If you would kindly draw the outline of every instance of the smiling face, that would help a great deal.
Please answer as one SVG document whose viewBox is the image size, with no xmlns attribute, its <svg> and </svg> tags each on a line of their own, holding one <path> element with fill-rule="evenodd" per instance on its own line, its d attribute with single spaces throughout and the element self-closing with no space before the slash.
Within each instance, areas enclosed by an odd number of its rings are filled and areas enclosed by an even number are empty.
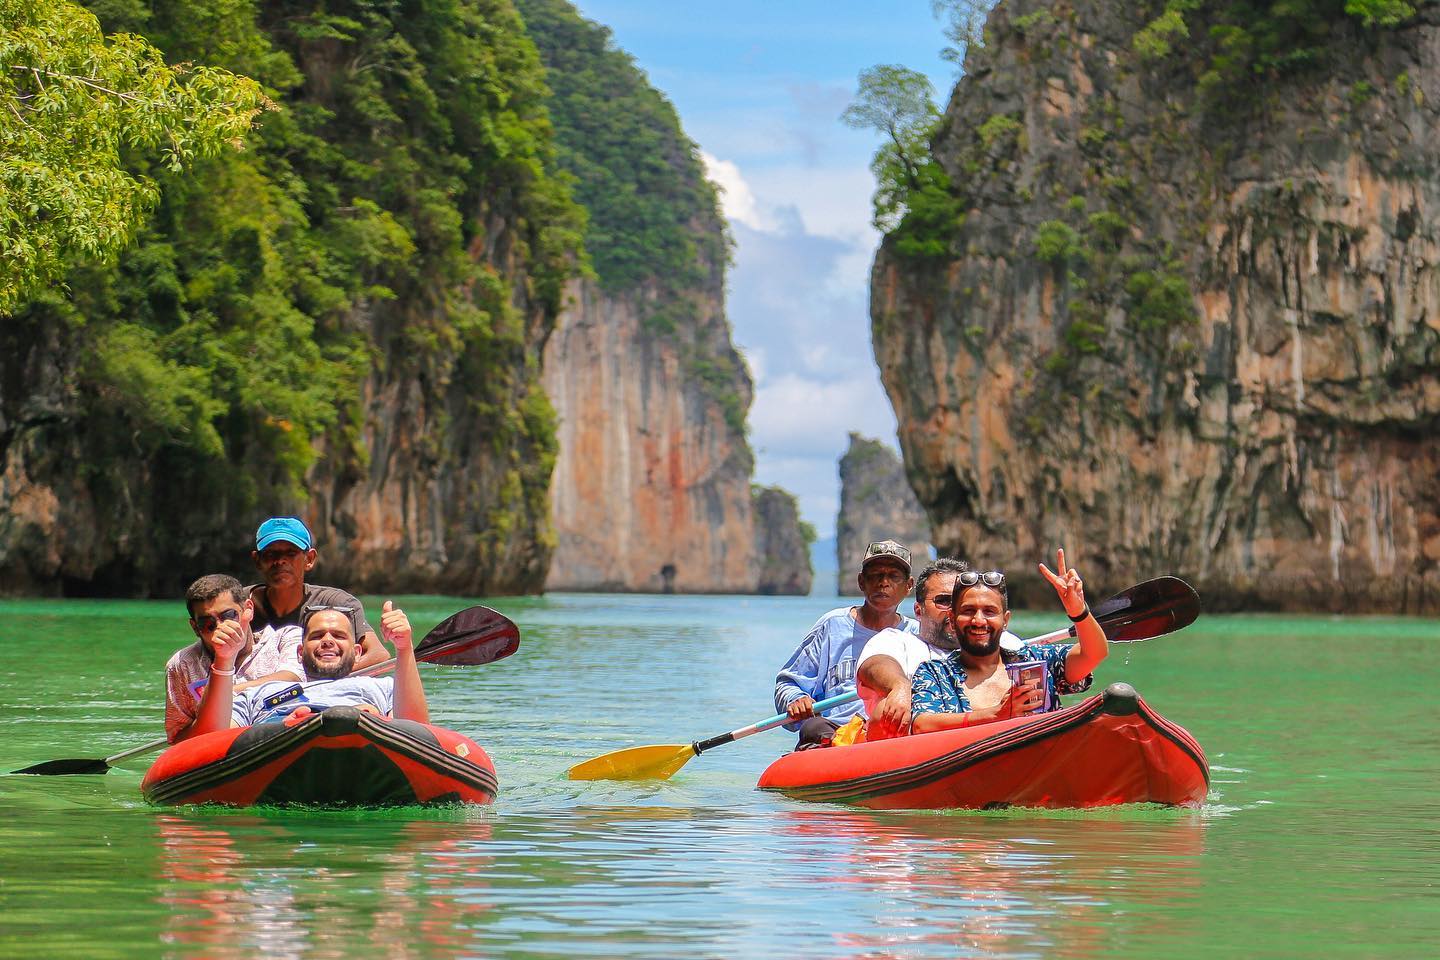
<svg viewBox="0 0 1440 960">
<path fill-rule="evenodd" d="M 262 551 L 252 551 L 252 558 L 267 587 L 281 589 L 303 586 L 304 576 L 315 564 L 317 556 L 315 549 L 303 550 L 286 540 L 277 540 Z"/>
<path fill-rule="evenodd" d="M 950 623 L 961 651 L 975 658 L 990 657 L 998 652 L 1002 634 L 1008 626 L 1010 615 L 1004 596 L 994 588 L 978 584 L 963 589 L 955 595 L 950 614 Z"/>
<path fill-rule="evenodd" d="M 306 622 L 302 650 L 302 661 L 309 679 L 334 679 L 348 676 L 353 668 L 357 653 L 353 631 L 349 619 L 343 612 L 334 610 L 322 610 L 312 615 Z"/>
<path fill-rule="evenodd" d="M 869 607 L 883 613 L 892 613 L 909 593 L 913 585 L 908 569 L 898 561 L 882 557 L 874 559 L 864 565 L 857 579 L 857 583 Z"/>
</svg>

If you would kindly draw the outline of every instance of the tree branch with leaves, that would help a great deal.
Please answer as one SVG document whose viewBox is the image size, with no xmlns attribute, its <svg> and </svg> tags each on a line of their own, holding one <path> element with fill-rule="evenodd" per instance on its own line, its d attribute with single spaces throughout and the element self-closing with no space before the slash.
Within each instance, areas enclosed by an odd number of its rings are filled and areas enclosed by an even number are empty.
<svg viewBox="0 0 1440 960">
<path fill-rule="evenodd" d="M 138 36 L 122 34 L 106 38 L 93 14 L 67 0 L 0 0 L 0 314 L 9 313 L 32 291 L 59 278 L 75 258 L 110 259 L 131 239 L 157 195 L 152 182 L 128 171 L 123 160 L 126 149 L 158 149 L 162 163 L 176 171 L 227 148 L 239 148 L 256 115 L 271 105 L 256 82 L 213 67 L 166 64 L 160 51 Z"/>
</svg>

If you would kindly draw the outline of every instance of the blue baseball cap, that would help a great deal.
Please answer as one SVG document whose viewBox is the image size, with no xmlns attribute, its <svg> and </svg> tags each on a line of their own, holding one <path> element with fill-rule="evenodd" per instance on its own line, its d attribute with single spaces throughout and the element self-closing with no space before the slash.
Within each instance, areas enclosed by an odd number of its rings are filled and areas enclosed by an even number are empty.
<svg viewBox="0 0 1440 960">
<path fill-rule="evenodd" d="M 256 551 L 262 551 L 277 541 L 287 541 L 304 551 L 312 548 L 312 540 L 311 533 L 303 522 L 295 517 L 273 517 L 263 522 L 256 531 Z"/>
</svg>

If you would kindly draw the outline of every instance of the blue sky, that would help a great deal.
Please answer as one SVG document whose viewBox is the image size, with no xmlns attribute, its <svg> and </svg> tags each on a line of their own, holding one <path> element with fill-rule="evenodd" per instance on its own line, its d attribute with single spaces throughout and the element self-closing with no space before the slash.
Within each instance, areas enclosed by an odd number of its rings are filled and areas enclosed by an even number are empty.
<svg viewBox="0 0 1440 960">
<path fill-rule="evenodd" d="M 687 135 L 698 144 L 718 185 L 737 245 L 728 283 L 728 316 L 756 383 L 756 399 L 749 415 L 758 482 L 784 486 L 799 497 L 802 515 L 823 537 L 833 535 L 838 507 L 838 464 L 851 430 L 895 444 L 895 419 L 880 382 L 869 341 L 868 274 L 879 236 L 869 225 L 873 181 L 867 166 L 879 141 L 875 132 L 850 130 L 837 119 L 854 95 L 860 70 L 879 64 L 901 64 L 929 75 L 943 106 L 955 72 L 939 55 L 945 39 L 927 0 L 871 2 L 792 0 L 741 0 L 720 5 L 654 0 L 578 0 L 581 14 L 612 29 L 617 47 L 628 52 L 676 107 Z"/>
</svg>

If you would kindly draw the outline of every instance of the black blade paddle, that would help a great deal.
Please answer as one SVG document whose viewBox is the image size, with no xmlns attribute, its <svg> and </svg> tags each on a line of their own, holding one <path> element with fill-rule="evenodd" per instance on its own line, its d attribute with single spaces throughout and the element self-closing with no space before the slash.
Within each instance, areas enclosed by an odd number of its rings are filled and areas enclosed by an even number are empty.
<svg viewBox="0 0 1440 960">
<path fill-rule="evenodd" d="M 1195 621 L 1201 609 L 1200 598 L 1194 589 L 1182 579 L 1166 576 L 1142 582 L 1091 607 L 1091 612 L 1104 630 L 1108 641 L 1118 643 L 1137 642 L 1168 634 L 1184 628 Z M 1026 642 L 1032 644 L 1049 644 L 1078 636 L 1074 625 Z"/>
<path fill-rule="evenodd" d="M 483 665 L 510 656 L 519 648 L 519 630 L 511 620 L 493 609 L 477 605 L 458 612 L 432 628 L 415 647 L 416 661 L 459 666 Z M 114 765 L 127 759 L 161 749 L 168 745 L 168 739 L 160 738 L 103 759 L 59 759 L 46 761 L 12 772 L 16 774 L 43 775 L 97 775 L 106 773 Z M 395 667 L 394 658 L 354 672 L 353 676 L 367 676 L 387 672 Z"/>
</svg>

